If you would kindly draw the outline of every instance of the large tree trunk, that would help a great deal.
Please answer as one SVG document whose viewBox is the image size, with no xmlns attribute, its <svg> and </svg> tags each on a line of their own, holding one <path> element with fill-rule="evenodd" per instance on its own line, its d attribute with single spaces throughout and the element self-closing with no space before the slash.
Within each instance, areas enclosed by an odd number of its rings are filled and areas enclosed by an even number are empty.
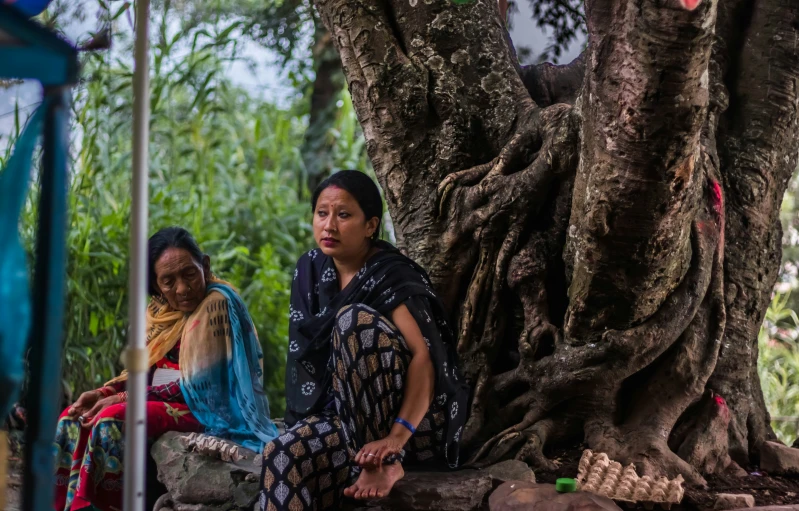
<svg viewBox="0 0 799 511">
<path fill-rule="evenodd" d="M 799 4 L 794 0 L 706 0 L 696 8 L 696 0 L 586 0 L 589 40 L 587 53 L 569 66 L 519 67 L 495 3 L 485 0 L 461 6 L 442 0 L 316 0 L 316 5 L 337 46 L 377 176 L 386 193 L 401 248 L 427 268 L 457 322 L 464 371 L 474 385 L 471 417 L 463 437 L 475 460 L 488 461 L 514 456 L 538 465 L 550 465 L 542 451 L 547 444 L 585 439 L 590 446 L 652 474 L 681 474 L 699 483 L 705 474 L 724 471 L 740 473 L 740 466 L 756 463 L 759 443 L 773 438 L 756 371 L 757 334 L 780 263 L 779 206 L 799 152 Z"/>
</svg>

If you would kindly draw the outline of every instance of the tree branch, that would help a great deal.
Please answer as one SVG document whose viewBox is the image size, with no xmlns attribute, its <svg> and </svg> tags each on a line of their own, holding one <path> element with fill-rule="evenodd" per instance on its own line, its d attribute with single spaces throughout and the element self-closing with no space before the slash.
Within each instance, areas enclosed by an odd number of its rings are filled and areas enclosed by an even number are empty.
<svg viewBox="0 0 799 511">
<path fill-rule="evenodd" d="M 574 104 L 583 85 L 586 67 L 585 65 L 586 51 L 568 65 L 556 65 L 549 63 L 544 63 L 520 67 L 520 75 L 524 84 L 531 96 L 538 106 L 543 107 L 558 103 Z"/>
</svg>

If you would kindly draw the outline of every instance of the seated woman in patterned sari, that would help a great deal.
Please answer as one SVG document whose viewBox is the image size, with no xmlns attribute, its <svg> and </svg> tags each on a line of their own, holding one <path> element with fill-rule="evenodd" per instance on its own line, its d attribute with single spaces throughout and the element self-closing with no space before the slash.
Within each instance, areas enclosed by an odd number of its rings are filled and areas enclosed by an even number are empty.
<svg viewBox="0 0 799 511">
<path fill-rule="evenodd" d="M 404 474 L 403 463 L 444 460 L 454 467 L 458 464 L 459 440 L 466 416 L 469 390 L 457 371 L 454 337 L 446 324 L 444 308 L 434 293 L 425 271 L 389 244 L 376 239 L 383 208 L 379 190 L 369 177 L 357 171 L 340 171 L 321 183 L 312 197 L 314 239 L 319 247 L 301 256 L 295 271 L 291 297 L 289 352 L 286 372 L 287 432 L 265 446 L 260 505 L 265 510 L 339 509 L 344 496 L 363 499 L 384 497 Z"/>
<path fill-rule="evenodd" d="M 270 419 L 268 403 L 262 385 L 262 352 L 247 308 L 231 285 L 215 277 L 210 270 L 210 260 L 184 228 L 172 227 L 159 231 L 149 239 L 149 292 L 152 298 L 147 309 L 150 385 L 147 389 L 147 436 L 152 441 L 168 431 L 194 432 L 203 431 L 258 450 L 277 436 L 277 429 Z M 99 389 L 87 392 L 62 413 L 58 423 L 55 443 L 56 465 L 56 491 L 54 507 L 57 511 L 75 511 L 88 508 L 104 511 L 122 508 L 123 435 L 127 396 L 125 389 L 126 376 L 124 372 Z"/>
</svg>

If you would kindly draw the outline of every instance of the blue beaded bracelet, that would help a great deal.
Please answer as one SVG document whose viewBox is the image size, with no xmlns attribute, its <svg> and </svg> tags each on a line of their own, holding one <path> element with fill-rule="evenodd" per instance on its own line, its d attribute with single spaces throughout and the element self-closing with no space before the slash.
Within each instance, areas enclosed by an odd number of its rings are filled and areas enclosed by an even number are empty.
<svg viewBox="0 0 799 511">
<path fill-rule="evenodd" d="M 396 418 L 394 422 L 400 424 L 405 427 L 413 434 L 415 434 L 416 430 L 416 428 L 410 424 L 410 423 L 403 419 L 398 417 L 399 418 Z"/>
</svg>

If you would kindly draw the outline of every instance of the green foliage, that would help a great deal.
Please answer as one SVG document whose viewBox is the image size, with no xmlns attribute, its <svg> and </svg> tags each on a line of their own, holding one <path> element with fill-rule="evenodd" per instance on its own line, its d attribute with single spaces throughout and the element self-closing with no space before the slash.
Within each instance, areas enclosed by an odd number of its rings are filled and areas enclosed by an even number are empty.
<svg viewBox="0 0 799 511">
<path fill-rule="evenodd" d="M 789 445 L 799 436 L 799 370 L 799 344 L 796 339 L 799 335 L 799 318 L 795 312 L 787 307 L 790 295 L 777 293 L 772 300 L 758 338 L 759 352 L 758 369 L 766 405 L 772 417 L 772 426 L 780 439 Z"/>
<path fill-rule="evenodd" d="M 168 1 L 153 16 L 161 24 L 153 27 L 155 37 L 151 46 L 150 232 L 169 225 L 182 225 L 191 231 L 212 259 L 212 270 L 238 287 L 251 313 L 264 348 L 265 383 L 274 415 L 282 414 L 284 406 L 284 372 L 288 327 L 288 306 L 292 269 L 297 257 L 311 245 L 309 208 L 304 199 L 300 146 L 305 128 L 301 106 L 281 109 L 234 86 L 225 74 L 229 62 L 238 58 L 236 40 L 241 24 L 233 18 L 210 25 L 200 23 L 174 30 Z M 83 69 L 84 82 L 75 90 L 73 115 L 68 244 L 68 304 L 65 328 L 64 383 L 73 393 L 96 387 L 120 371 L 119 358 L 126 339 L 132 112 L 132 52 L 86 54 Z M 339 167 L 365 168 L 365 156 L 350 102 L 343 99 L 333 135 L 338 143 L 335 157 Z M 37 212 L 35 190 L 28 201 L 22 227 L 23 237 L 32 250 Z M 123 12 L 110 13 L 113 19 Z"/>
<path fill-rule="evenodd" d="M 249 38 L 274 51 L 279 59 L 279 65 L 289 71 L 289 76 L 297 87 L 304 89 L 312 79 L 313 62 L 309 59 L 313 42 L 314 23 L 318 21 L 318 16 L 310 0 L 209 0 L 204 2 L 176 2 L 176 8 L 182 11 L 184 27 L 201 23 L 216 23 L 221 20 L 233 18 L 241 20 L 244 34 Z"/>
</svg>

